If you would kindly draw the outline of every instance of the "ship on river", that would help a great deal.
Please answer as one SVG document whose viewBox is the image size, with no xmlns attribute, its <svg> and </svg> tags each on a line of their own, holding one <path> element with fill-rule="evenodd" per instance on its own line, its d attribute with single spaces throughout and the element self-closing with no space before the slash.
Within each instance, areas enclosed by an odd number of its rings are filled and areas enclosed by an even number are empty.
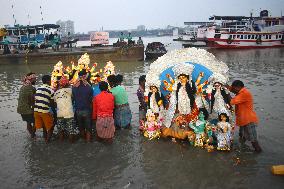
<svg viewBox="0 0 284 189">
<path fill-rule="evenodd" d="M 260 16 L 255 17 L 251 16 L 213 16 L 208 19 L 212 22 L 198 26 L 192 33 L 189 41 L 182 40 L 184 47 L 191 46 L 200 46 L 201 43 L 203 46 L 215 48 L 259 48 L 280 47 L 284 47 L 284 17 L 273 17 L 269 16 L 267 10 L 263 10 L 260 12 Z M 184 22 L 192 24 L 196 22 Z M 185 44 L 188 43 L 189 45 Z"/>
<path fill-rule="evenodd" d="M 244 17 L 220 16 L 214 16 L 209 19 L 214 20 L 222 20 L 222 24 L 220 28 L 216 27 L 212 30 L 211 34 L 206 36 L 206 39 L 209 46 L 217 48 L 257 48 L 280 47 L 284 47 L 284 17 L 274 17 L 268 16 L 268 10 L 264 10 L 260 12 L 260 17 Z"/>
</svg>

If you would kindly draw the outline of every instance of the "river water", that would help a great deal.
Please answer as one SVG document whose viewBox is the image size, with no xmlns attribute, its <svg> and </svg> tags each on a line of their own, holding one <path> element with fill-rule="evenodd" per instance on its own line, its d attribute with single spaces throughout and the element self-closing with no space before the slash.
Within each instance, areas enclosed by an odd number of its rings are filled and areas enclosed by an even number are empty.
<svg viewBox="0 0 284 189">
<path fill-rule="evenodd" d="M 209 153 L 205 150 L 191 147 L 188 143 L 175 143 L 164 139 L 149 141 L 142 137 L 138 131 L 138 104 L 136 94 L 139 76 L 146 73 L 149 68 L 150 62 L 115 62 L 116 71 L 124 75 L 124 85 L 126 86 L 133 115 L 133 129 L 117 131 L 113 145 L 102 144 L 95 141 L 88 144 L 80 140 L 73 144 L 56 140 L 46 145 L 39 131 L 36 141 L 31 140 L 25 128 L 25 124 L 16 111 L 18 92 L 21 85 L 21 77 L 29 71 L 36 72 L 39 76 L 50 72 L 57 60 L 40 60 L 26 63 L 22 60 L 7 62 L 0 62 L 0 171 L 0 188 L 128 188 L 246 188 L 284 188 L 284 177 L 271 175 L 270 169 L 272 165 L 284 164 L 284 150 L 283 146 L 284 140 L 284 95 L 284 48 L 281 49 L 233 50 L 209 50 L 219 59 L 225 62 L 230 67 L 230 80 L 241 79 L 254 95 L 255 108 L 260 120 L 259 127 L 257 128 L 259 141 L 263 149 L 262 153 L 256 154 L 250 149 L 239 150 L 237 139 L 235 139 L 235 150 L 229 153 L 223 152 L 215 152 Z M 171 38 L 165 37 L 161 38 L 147 38 L 143 41 L 161 41 L 169 44 L 168 49 L 181 48 L 180 44 L 172 42 Z M 103 67 L 104 63 L 99 62 L 99 66 Z"/>
</svg>

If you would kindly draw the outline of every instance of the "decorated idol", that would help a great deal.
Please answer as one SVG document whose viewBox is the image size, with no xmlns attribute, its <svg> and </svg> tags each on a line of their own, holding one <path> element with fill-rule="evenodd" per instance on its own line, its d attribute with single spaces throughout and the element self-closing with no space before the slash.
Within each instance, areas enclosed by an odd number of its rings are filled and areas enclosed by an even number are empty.
<svg viewBox="0 0 284 189">
<path fill-rule="evenodd" d="M 59 81 L 61 78 L 61 77 L 65 75 L 65 77 L 66 75 L 68 79 L 69 77 L 67 76 L 69 75 L 64 73 L 65 71 L 63 67 L 63 64 L 60 60 L 57 64 L 56 62 L 56 65 L 55 65 L 51 75 L 51 86 L 55 91 L 59 86 Z"/>
<path fill-rule="evenodd" d="M 192 142 L 193 138 L 197 146 L 202 146 L 207 139 L 212 140 L 212 131 L 210 136 L 206 136 L 206 120 L 208 119 L 209 105 L 213 84 L 217 81 L 221 81 L 225 84 L 228 80 L 228 68 L 226 64 L 217 60 L 214 55 L 202 49 L 189 48 L 169 52 L 152 63 L 146 77 L 146 88 L 150 89 L 151 84 L 157 77 L 160 82 L 160 86 L 157 88 L 161 95 L 164 106 L 162 126 L 162 136 L 168 136 L 180 138 L 184 138 L 188 135 L 187 133 L 197 128 L 202 129 L 197 133 L 197 137 L 191 134 L 189 138 Z M 188 127 L 190 122 L 192 127 Z M 183 128 L 190 128 L 188 130 Z"/>
<path fill-rule="evenodd" d="M 206 135 L 205 136 L 206 121 L 205 121 L 203 112 L 201 111 L 198 116 L 198 120 L 195 122 L 191 122 L 189 125 L 189 127 L 193 129 L 195 134 L 195 137 L 194 146 L 203 147 L 205 143 L 205 139 Z"/>
<path fill-rule="evenodd" d="M 153 79 L 151 83 L 149 85 L 149 91 L 148 95 L 146 99 L 147 100 L 148 108 L 149 109 L 157 116 L 159 116 L 161 111 L 163 107 L 163 102 L 162 97 L 159 91 L 160 86 L 160 82 L 157 77 L 156 79 Z"/>
<path fill-rule="evenodd" d="M 204 76 L 204 72 L 200 72 L 196 81 L 195 80 L 195 84 L 197 87 L 196 93 L 195 100 L 196 105 L 200 112 L 201 111 L 202 111 L 205 117 L 205 120 L 207 120 L 209 115 L 208 111 L 209 109 L 209 105 L 207 99 L 205 98 L 206 96 L 204 88 L 208 83 L 208 80 L 206 80 L 202 83 L 201 81 Z"/>
<path fill-rule="evenodd" d="M 115 67 L 111 61 L 108 61 L 105 67 L 104 66 L 104 70 L 103 77 L 105 81 L 107 81 L 107 77 L 111 75 L 115 75 Z"/>
<path fill-rule="evenodd" d="M 232 135 L 231 128 L 232 130 L 231 125 L 229 122 L 229 118 L 225 113 L 221 113 L 219 116 L 219 122 L 217 124 L 217 150 L 230 150 L 231 142 L 231 133 Z"/>
<path fill-rule="evenodd" d="M 70 84 L 73 85 L 77 83 L 80 79 L 78 73 L 83 70 L 87 73 L 84 77 L 85 81 L 86 81 L 90 84 L 99 84 L 97 83 L 101 80 L 100 75 L 101 69 L 99 73 L 97 70 L 96 72 L 97 63 L 94 63 L 90 68 L 90 59 L 89 55 L 86 53 L 79 58 L 77 65 L 76 66 L 75 62 L 71 61 L 71 66 L 63 67 L 63 63 L 60 61 L 55 65 L 51 75 L 52 75 L 52 82 L 51 86 L 56 90 L 58 87 L 58 83 L 61 77 L 64 76 L 68 79 Z M 114 67 L 115 69 L 115 67 L 111 61 L 109 61 L 104 68 L 103 79 L 105 79 L 110 75 L 115 73 Z"/>
<path fill-rule="evenodd" d="M 147 120 L 142 125 L 140 129 L 143 133 L 143 135 L 151 140 L 160 137 L 160 133 L 161 123 L 160 121 L 155 114 L 151 109 L 148 109 L 147 111 L 146 118 Z"/>
<path fill-rule="evenodd" d="M 173 69 L 175 73 L 178 77 L 179 83 L 178 81 L 176 92 L 176 103 L 177 101 L 176 107 L 176 111 L 180 114 L 186 115 L 190 114 L 193 108 L 194 108 L 196 88 L 194 81 L 193 83 L 190 76 L 193 70 L 193 65 L 185 64 L 177 64 Z"/>
<path fill-rule="evenodd" d="M 223 86 L 224 82 L 226 80 L 223 76 L 219 74 L 215 74 L 216 78 L 212 81 L 213 85 L 213 86 L 211 94 L 211 113 L 214 112 L 218 114 L 216 115 L 220 115 L 222 113 L 226 113 L 229 117 L 230 113 L 231 107 L 229 103 L 230 99 L 230 96 L 228 92 Z"/>
</svg>

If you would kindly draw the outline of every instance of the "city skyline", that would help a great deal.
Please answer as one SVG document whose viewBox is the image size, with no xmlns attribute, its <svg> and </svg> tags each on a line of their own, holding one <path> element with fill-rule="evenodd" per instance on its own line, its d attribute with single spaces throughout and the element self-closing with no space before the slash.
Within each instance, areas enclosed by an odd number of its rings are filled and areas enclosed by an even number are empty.
<svg viewBox="0 0 284 189">
<path fill-rule="evenodd" d="M 185 21 L 208 21 L 209 16 L 216 15 L 249 16 L 251 11 L 255 17 L 259 15 L 260 10 L 267 9 L 272 16 L 280 16 L 284 6 L 284 0 L 240 0 L 236 1 L 232 0 L 219 0 L 218 2 L 210 0 L 205 0 L 201 2 L 197 2 L 185 0 L 174 1 L 166 0 L 158 0 L 152 1 L 148 0 L 140 1 L 120 0 L 122 1 L 112 0 L 99 1 L 84 0 L 79 2 L 75 1 L 62 0 L 58 1 L 52 0 L 31 0 L 27 1 L 19 0 L 0 0 L 2 7 L 3 13 L 0 18 L 0 27 L 7 25 L 13 25 L 15 18 L 17 24 L 25 25 L 46 24 L 56 23 L 59 20 L 69 20 L 74 21 L 75 28 L 75 32 L 86 33 L 89 31 L 100 30 L 102 27 L 106 30 L 128 30 L 137 28 L 138 25 L 145 25 L 147 29 L 158 28 L 164 28 L 168 25 L 178 26 L 181 27 Z"/>
</svg>

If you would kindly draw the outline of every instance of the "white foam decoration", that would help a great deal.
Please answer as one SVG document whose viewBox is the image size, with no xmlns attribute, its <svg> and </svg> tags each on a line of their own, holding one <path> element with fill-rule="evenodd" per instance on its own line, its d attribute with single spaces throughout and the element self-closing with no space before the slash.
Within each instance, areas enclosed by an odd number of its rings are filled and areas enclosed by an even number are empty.
<svg viewBox="0 0 284 189">
<path fill-rule="evenodd" d="M 192 73 L 194 69 L 194 65 L 191 64 L 179 63 L 177 64 L 173 67 L 173 70 L 176 77 L 180 75 L 181 74 L 185 74 L 190 76 Z"/>
<path fill-rule="evenodd" d="M 161 81 L 159 80 L 159 76 L 155 74 L 147 74 L 146 77 L 146 81 L 148 80 L 146 87 L 149 89 L 150 86 L 155 86 L 159 89 L 160 89 Z"/>
<path fill-rule="evenodd" d="M 149 84 L 154 76 L 158 76 L 159 77 L 162 72 L 166 69 L 180 63 L 186 62 L 190 62 L 200 64 L 206 67 L 212 71 L 214 75 L 209 79 L 213 81 L 217 77 L 225 84 L 228 80 L 228 73 L 229 69 L 227 65 L 223 62 L 218 60 L 217 59 L 212 53 L 210 53 L 203 49 L 191 48 L 184 48 L 186 49 L 182 49 L 171 51 L 160 57 L 150 65 L 150 69 L 147 75 L 146 76 L 146 86 L 149 86 Z M 221 74 L 224 77 L 220 77 Z"/>
<path fill-rule="evenodd" d="M 216 73 L 212 73 L 214 74 L 209 78 L 209 82 L 213 83 L 218 82 L 222 84 L 224 84 L 228 82 L 228 76 L 227 78 L 223 72 L 223 74 L 215 72 Z"/>
</svg>

